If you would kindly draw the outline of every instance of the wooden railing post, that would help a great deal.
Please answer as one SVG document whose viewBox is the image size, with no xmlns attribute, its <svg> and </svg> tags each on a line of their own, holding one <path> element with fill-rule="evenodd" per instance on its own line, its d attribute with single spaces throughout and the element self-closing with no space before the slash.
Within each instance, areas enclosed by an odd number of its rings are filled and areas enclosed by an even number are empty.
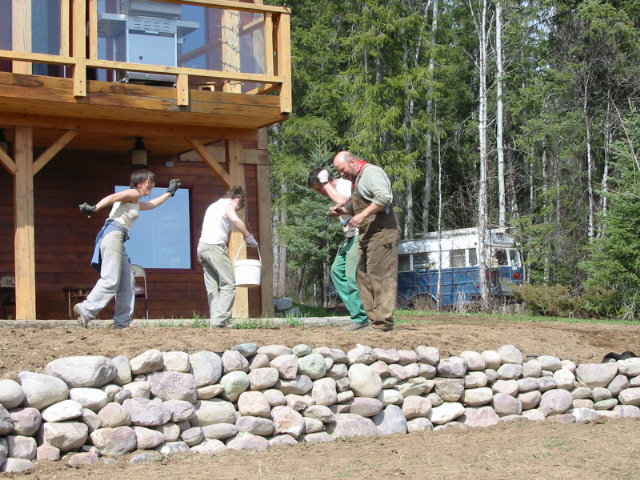
<svg viewBox="0 0 640 480">
<path fill-rule="evenodd" d="M 283 78 L 280 94 L 281 113 L 292 113 L 292 84 L 291 53 L 290 22 L 290 15 L 282 13 L 278 16 L 276 36 L 277 34 L 277 75 Z"/>
</svg>

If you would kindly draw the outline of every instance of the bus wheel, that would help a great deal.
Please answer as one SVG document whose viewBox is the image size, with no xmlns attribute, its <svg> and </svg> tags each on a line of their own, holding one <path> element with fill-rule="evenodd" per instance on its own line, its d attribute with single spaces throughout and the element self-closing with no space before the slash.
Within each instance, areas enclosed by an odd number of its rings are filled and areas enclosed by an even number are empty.
<svg viewBox="0 0 640 480">
<path fill-rule="evenodd" d="M 414 309 L 420 311 L 433 310 L 437 310 L 437 303 L 431 295 L 425 294 L 419 294 L 412 298 L 411 304 Z"/>
</svg>

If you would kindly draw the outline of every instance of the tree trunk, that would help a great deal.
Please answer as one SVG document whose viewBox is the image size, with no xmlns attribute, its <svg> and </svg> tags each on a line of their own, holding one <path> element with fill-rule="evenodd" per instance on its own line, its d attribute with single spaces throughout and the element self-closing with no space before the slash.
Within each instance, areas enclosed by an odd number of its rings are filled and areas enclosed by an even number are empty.
<svg viewBox="0 0 640 480">
<path fill-rule="evenodd" d="M 496 97 L 496 150 L 497 154 L 498 186 L 499 222 L 499 226 L 503 227 L 507 225 L 506 214 L 506 199 L 505 176 L 504 159 L 503 136 L 503 79 L 504 75 L 502 59 L 502 12 L 500 0 L 496 0 L 495 12 L 496 16 L 496 31 L 495 35 L 496 45 L 496 86 L 497 90 Z"/>
</svg>

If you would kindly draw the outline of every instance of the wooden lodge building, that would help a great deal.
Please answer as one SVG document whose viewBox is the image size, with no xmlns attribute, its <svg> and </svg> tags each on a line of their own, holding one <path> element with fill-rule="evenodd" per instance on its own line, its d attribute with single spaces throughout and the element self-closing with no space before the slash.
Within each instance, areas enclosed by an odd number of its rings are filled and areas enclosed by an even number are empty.
<svg viewBox="0 0 640 480">
<path fill-rule="evenodd" d="M 119 188 L 128 188 L 131 169 L 145 164 L 156 176 L 156 189 L 161 195 L 172 178 L 181 178 L 182 189 L 157 210 L 141 212 L 126 247 L 132 262 L 146 269 L 149 319 L 208 317 L 208 302 L 196 249 L 206 208 L 234 185 L 244 185 L 249 197 L 243 217 L 262 248 L 244 249 L 242 235 L 234 231 L 229 242 L 231 259 L 262 257 L 262 282 L 259 288 L 238 287 L 233 316 L 240 318 L 270 316 L 273 312 L 273 294 L 269 170 L 266 127 L 285 120 L 292 109 L 291 88 L 290 14 L 287 8 L 243 1 L 217 0 L 0 0 L 0 165 L 0 276 L 15 277 L 15 308 L 4 315 L 19 320 L 67 319 L 73 302 L 99 279 L 90 264 L 95 238 L 109 212 L 107 208 L 90 218 L 79 213 L 78 205 L 85 202 L 92 204 Z M 145 317 L 144 302 L 136 301 L 135 319 Z M 113 318 L 112 302 L 100 315 L 101 320 Z"/>
</svg>

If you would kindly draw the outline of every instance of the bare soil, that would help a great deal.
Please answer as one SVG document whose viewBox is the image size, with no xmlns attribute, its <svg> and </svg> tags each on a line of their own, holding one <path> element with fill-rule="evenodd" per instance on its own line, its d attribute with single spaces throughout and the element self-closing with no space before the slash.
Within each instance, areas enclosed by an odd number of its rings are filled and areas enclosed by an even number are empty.
<svg viewBox="0 0 640 480">
<path fill-rule="evenodd" d="M 16 476 L 37 479 L 75 479 L 96 478 L 110 480 L 149 478 L 156 480 L 209 478 L 224 479 L 385 479 L 389 478 L 524 479 L 640 479 L 640 419 L 601 419 L 587 424 L 562 424 L 551 420 L 543 422 L 506 422 L 494 427 L 470 429 L 450 428 L 436 432 L 347 439 L 325 444 L 272 448 L 263 453 L 227 452 L 214 456 L 190 454 L 172 456 L 160 462 L 133 466 L 127 462 L 133 454 L 121 457 L 112 465 L 100 464 L 74 469 L 61 462 L 40 462 L 32 472 Z M 346 332 L 339 327 L 285 327 L 269 329 L 211 330 L 185 327 L 169 328 L 142 327 L 121 331 L 98 328 L 82 329 L 65 326 L 13 327 L 0 328 L 0 378 L 16 378 L 20 371 L 42 372 L 47 363 L 58 358 L 77 355 L 135 356 L 151 348 L 192 353 L 202 350 L 221 352 L 239 343 L 252 342 L 261 345 L 279 344 L 292 347 L 302 342 L 313 347 L 326 346 L 349 350 L 359 344 L 384 348 L 412 349 L 422 344 L 439 348 L 443 357 L 457 355 L 466 350 L 482 351 L 513 343 L 526 355 L 552 355 L 578 363 L 599 363 L 607 353 L 630 350 L 640 354 L 640 325 L 622 325 L 603 323 L 512 322 L 503 318 L 435 316 L 397 318 L 402 322 L 395 331 L 386 333 L 371 331 Z"/>
</svg>

